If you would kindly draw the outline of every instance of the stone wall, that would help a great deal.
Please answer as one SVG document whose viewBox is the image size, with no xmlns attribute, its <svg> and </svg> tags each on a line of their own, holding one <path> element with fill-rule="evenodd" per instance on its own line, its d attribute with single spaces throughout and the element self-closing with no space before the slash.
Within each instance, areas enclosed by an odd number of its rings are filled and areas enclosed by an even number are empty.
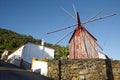
<svg viewBox="0 0 120 80">
<path fill-rule="evenodd" d="M 48 65 L 48 72 L 47 76 L 52 78 L 56 80 L 120 80 L 120 61 L 116 60 L 112 60 L 106 59 L 108 60 L 98 59 L 85 59 L 83 60 L 54 60 L 49 62 Z"/>
</svg>

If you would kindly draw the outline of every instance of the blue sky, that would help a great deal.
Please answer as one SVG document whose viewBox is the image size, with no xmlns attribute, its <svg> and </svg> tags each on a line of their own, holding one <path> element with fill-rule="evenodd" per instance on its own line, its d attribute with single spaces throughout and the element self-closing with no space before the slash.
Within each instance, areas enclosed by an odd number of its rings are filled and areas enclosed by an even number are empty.
<svg viewBox="0 0 120 80">
<path fill-rule="evenodd" d="M 3 28 L 15 31 L 16 32 L 21 34 L 30 35 L 37 39 L 44 39 L 45 41 L 46 42 L 54 44 L 66 34 L 75 29 L 73 28 L 69 29 L 56 33 L 48 35 L 46 33 L 54 30 L 72 25 L 77 23 L 74 19 L 64 12 L 61 8 L 63 7 L 73 15 L 75 16 L 74 11 L 72 6 L 73 4 L 77 7 L 76 8 L 80 15 L 81 21 L 82 22 L 86 21 L 89 18 L 93 16 L 99 11 L 102 9 L 105 9 L 105 11 L 100 14 L 97 18 L 108 14 L 115 13 L 118 15 L 101 20 L 89 23 L 84 25 L 85 28 L 87 28 L 87 30 L 97 38 L 98 42 L 104 50 L 101 52 L 103 52 L 111 58 L 116 59 L 120 59 L 120 14 L 120 0 L 0 0 L 0 27 Z M 65 39 L 60 43 L 58 44 L 63 45 L 68 45 L 69 38 L 72 36 L 69 36 L 69 37 Z"/>
</svg>

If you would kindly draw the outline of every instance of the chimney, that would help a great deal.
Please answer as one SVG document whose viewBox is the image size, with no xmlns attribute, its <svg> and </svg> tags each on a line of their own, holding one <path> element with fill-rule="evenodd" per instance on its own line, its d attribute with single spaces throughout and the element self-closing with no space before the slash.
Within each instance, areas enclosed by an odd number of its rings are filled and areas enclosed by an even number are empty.
<svg viewBox="0 0 120 80">
<path fill-rule="evenodd" d="M 42 39 L 41 45 L 44 47 L 44 39 Z"/>
</svg>

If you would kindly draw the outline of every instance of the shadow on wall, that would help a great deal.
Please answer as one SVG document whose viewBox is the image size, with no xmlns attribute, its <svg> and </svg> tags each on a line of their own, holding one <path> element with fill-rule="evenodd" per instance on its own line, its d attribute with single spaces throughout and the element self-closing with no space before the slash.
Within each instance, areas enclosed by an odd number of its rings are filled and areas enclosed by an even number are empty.
<svg viewBox="0 0 120 80">
<path fill-rule="evenodd" d="M 58 72 L 59 80 L 61 80 L 61 60 L 58 60 L 58 70 L 59 74 Z"/>
<path fill-rule="evenodd" d="M 106 72 L 108 80 L 114 80 L 112 68 L 111 59 L 110 61 L 109 57 L 106 56 L 107 59 L 105 60 L 106 66 Z"/>
<path fill-rule="evenodd" d="M 33 72 L 40 74 L 41 74 L 41 69 L 37 69 Z"/>
<path fill-rule="evenodd" d="M 44 47 L 42 48 L 38 45 L 33 44 L 31 43 L 27 43 L 24 48 L 23 53 L 22 51 L 22 56 L 23 60 L 27 61 L 27 62 L 31 63 L 31 59 L 34 57 L 37 57 L 35 58 L 40 59 L 46 57 L 50 57 L 49 54 L 44 51 Z"/>
</svg>

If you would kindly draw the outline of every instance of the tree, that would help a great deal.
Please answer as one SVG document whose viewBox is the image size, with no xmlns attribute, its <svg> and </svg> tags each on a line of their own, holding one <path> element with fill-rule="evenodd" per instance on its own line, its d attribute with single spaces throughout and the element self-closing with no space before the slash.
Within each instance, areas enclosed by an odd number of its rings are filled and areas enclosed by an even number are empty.
<svg viewBox="0 0 120 80">
<path fill-rule="evenodd" d="M 56 49 L 55 55 L 55 59 L 67 59 L 67 56 L 69 52 L 69 50 L 68 46 L 63 46 L 61 47 Z"/>
</svg>

